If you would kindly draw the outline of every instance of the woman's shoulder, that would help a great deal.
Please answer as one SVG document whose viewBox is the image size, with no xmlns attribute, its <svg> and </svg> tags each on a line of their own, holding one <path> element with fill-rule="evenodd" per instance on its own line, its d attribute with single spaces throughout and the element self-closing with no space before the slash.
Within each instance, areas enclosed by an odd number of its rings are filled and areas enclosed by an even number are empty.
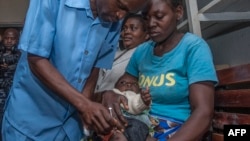
<svg viewBox="0 0 250 141">
<path fill-rule="evenodd" d="M 182 40 L 184 40 L 182 41 L 186 43 L 184 44 L 191 44 L 198 43 L 196 44 L 201 43 L 206 43 L 204 39 L 201 37 L 195 34 L 188 32 L 186 33 L 185 34 Z"/>
<path fill-rule="evenodd" d="M 155 42 L 151 40 L 144 42 L 139 45 L 136 50 L 143 51 L 150 49 L 151 46 L 152 48 L 155 44 Z"/>
<path fill-rule="evenodd" d="M 192 49 L 190 50 L 201 48 L 208 48 L 209 46 L 205 40 L 201 37 L 199 37 L 199 36 L 192 33 L 188 33 L 190 32 L 186 33 L 185 34 L 182 39 L 180 44 L 183 48 L 184 47 L 189 50 Z"/>
</svg>

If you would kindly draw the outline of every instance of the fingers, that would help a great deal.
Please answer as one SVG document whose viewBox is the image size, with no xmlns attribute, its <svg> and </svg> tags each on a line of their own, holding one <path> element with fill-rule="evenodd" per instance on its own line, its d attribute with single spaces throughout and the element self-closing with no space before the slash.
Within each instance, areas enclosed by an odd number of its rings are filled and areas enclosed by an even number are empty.
<svg viewBox="0 0 250 141">
<path fill-rule="evenodd" d="M 104 117 L 106 118 L 100 118 L 100 123 L 109 123 L 106 125 L 103 124 L 105 130 L 109 132 L 104 132 L 105 134 L 109 133 L 112 129 L 122 131 L 123 133 L 124 129 L 124 127 L 119 121 L 118 123 L 118 119 L 117 121 L 118 117 L 115 111 L 112 107 L 109 107 L 109 111 L 108 109 L 109 112 L 104 111 L 106 112 L 102 114 L 106 115 Z"/>
<path fill-rule="evenodd" d="M 83 113 L 79 113 L 81 114 L 81 118 L 84 124 L 84 126 L 88 127 L 95 130 L 97 133 L 104 134 L 108 134 L 116 125 L 116 121 L 112 118 L 107 109 L 100 104 L 93 102 L 89 108 L 88 106 L 88 110 Z"/>
<path fill-rule="evenodd" d="M 98 117 L 94 117 L 92 120 L 94 126 L 95 124 L 95 128 L 96 132 L 103 134 L 108 134 L 108 132 L 112 129 L 111 126 L 109 126 L 105 119 L 101 118 L 102 116 Z"/>
<path fill-rule="evenodd" d="M 141 92 L 141 94 L 146 95 L 144 94 L 149 94 L 149 87 L 145 87 L 147 88 L 140 88 Z"/>
<path fill-rule="evenodd" d="M 127 121 L 124 117 L 121 111 L 121 109 L 120 104 L 116 103 L 117 104 L 113 104 L 114 112 L 113 114 L 116 119 L 118 119 L 117 123 L 118 129 L 123 128 L 125 127 L 123 126 L 127 126 Z"/>
<path fill-rule="evenodd" d="M 149 93 L 149 88 L 147 87 L 143 89 L 141 89 L 141 97 L 144 102 L 147 106 L 150 106 L 151 102 L 151 95 Z"/>
<path fill-rule="evenodd" d="M 142 98 L 146 101 L 150 100 L 148 101 L 150 101 L 151 99 L 151 95 L 149 94 L 144 94 L 146 95 L 142 95 Z"/>
<path fill-rule="evenodd" d="M 123 96 L 115 93 L 114 91 L 107 91 L 103 96 L 102 103 L 107 109 L 108 111 L 108 108 L 112 108 L 112 111 L 110 115 L 112 114 L 113 118 L 115 118 L 115 125 L 118 130 L 124 130 L 124 126 L 126 126 L 127 121 L 123 116 L 121 112 L 121 104 L 123 105 L 125 109 L 128 109 L 128 103 L 126 97 Z"/>
<path fill-rule="evenodd" d="M 126 97 L 121 95 L 117 95 L 121 97 L 119 98 L 121 103 L 123 106 L 125 110 L 129 110 L 128 103 L 128 101 Z M 120 108 L 120 103 L 119 106 Z"/>
<path fill-rule="evenodd" d="M 112 107 L 110 107 L 107 109 L 106 107 L 102 107 L 105 108 L 100 112 L 102 112 L 102 116 L 99 116 L 95 117 L 99 120 L 97 120 L 97 124 L 95 125 L 101 124 L 97 127 L 103 132 L 101 133 L 107 134 L 113 129 L 117 128 L 119 130 L 124 130 L 124 126 L 121 125 L 117 120 L 116 115 L 116 111 L 115 113 Z"/>
</svg>

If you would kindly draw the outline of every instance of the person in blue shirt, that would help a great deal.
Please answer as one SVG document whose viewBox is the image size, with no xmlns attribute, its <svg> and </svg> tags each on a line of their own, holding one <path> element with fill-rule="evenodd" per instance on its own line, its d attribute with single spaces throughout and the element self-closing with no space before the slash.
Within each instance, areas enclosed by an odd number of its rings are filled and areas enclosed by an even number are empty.
<svg viewBox="0 0 250 141">
<path fill-rule="evenodd" d="M 92 94 L 94 90 L 98 74 L 99 68 L 111 68 L 116 48 L 120 33 L 121 19 L 128 13 L 137 13 L 145 4 L 148 0 L 31 0 L 25 20 L 25 23 L 18 48 L 22 51 L 16 70 L 12 87 L 9 94 L 5 107 L 2 129 L 3 141 L 25 141 L 29 140 L 40 141 L 79 141 L 83 136 L 83 125 L 96 131 L 101 134 L 108 134 L 114 127 L 122 131 L 124 127 L 125 120 L 118 120 L 111 117 L 106 107 L 99 103 L 101 98 Z"/>
<path fill-rule="evenodd" d="M 182 33 L 177 30 L 177 24 L 183 15 L 183 9 L 182 0 L 151 0 L 142 12 L 148 24 L 148 30 L 150 37 L 153 40 L 144 43 L 137 47 L 126 68 L 126 75 L 134 78 L 134 82 L 138 80 L 140 87 L 149 87 L 149 94 L 142 95 L 142 99 L 146 99 L 150 97 L 152 101 L 149 114 L 157 124 L 154 128 L 154 132 L 151 137 L 148 138 L 147 141 L 196 141 L 201 140 L 202 137 L 209 129 L 213 114 L 214 88 L 218 80 L 216 74 L 210 49 L 207 43 L 200 37 L 188 32 L 186 33 Z M 105 99 L 105 104 L 113 105 L 113 107 L 119 106 L 115 101 L 120 98 L 114 94 L 104 95 Z"/>
</svg>

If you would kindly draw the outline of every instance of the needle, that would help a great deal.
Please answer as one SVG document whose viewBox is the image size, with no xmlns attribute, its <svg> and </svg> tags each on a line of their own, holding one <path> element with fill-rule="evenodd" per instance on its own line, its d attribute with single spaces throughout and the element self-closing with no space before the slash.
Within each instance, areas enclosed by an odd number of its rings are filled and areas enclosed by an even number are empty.
<svg viewBox="0 0 250 141">
<path fill-rule="evenodd" d="M 111 117 L 113 117 L 112 114 L 112 107 L 110 107 L 108 108 L 110 113 Z"/>
</svg>

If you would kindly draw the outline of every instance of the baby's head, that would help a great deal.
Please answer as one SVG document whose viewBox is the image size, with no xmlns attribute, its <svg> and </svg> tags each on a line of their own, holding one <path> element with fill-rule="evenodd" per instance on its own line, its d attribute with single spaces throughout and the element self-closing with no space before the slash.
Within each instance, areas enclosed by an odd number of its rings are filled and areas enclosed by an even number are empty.
<svg viewBox="0 0 250 141">
<path fill-rule="evenodd" d="M 131 91 L 136 92 L 134 93 L 139 93 L 140 91 L 138 83 L 136 79 L 128 75 L 125 74 L 121 76 L 115 84 L 115 88 L 119 89 L 121 92 L 130 90 Z"/>
</svg>

